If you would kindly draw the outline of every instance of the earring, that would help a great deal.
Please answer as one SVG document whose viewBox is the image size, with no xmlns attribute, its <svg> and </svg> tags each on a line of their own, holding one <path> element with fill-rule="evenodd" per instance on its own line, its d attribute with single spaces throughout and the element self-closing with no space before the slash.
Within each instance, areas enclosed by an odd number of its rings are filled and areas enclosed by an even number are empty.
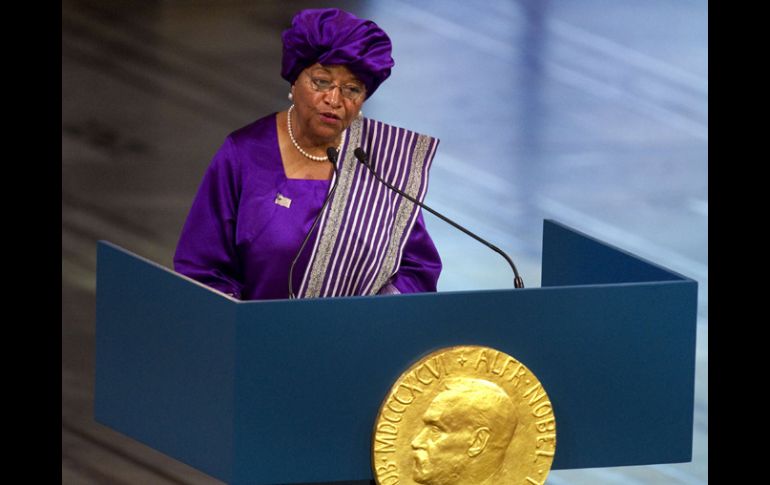
<svg viewBox="0 0 770 485">
<path fill-rule="evenodd" d="M 292 102 L 293 102 L 293 95 L 290 91 L 288 94 L 288 100 Z"/>
<path fill-rule="evenodd" d="M 358 116 L 358 118 L 363 118 L 363 111 L 359 111 Z"/>
</svg>

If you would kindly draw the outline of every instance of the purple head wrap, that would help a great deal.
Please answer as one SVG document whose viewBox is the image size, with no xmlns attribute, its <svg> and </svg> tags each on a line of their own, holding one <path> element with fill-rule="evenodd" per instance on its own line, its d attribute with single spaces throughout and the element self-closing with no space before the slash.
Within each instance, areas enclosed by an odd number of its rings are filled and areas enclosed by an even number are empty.
<svg viewBox="0 0 770 485">
<path fill-rule="evenodd" d="M 392 44 L 387 34 L 372 21 L 359 18 L 345 11 L 335 8 L 302 10 L 294 16 L 291 27 L 282 33 L 283 44 L 282 77 L 293 84 L 303 70 L 317 62 L 323 65 L 344 65 L 365 85 L 367 98 L 372 95 L 379 86 L 390 74 L 394 62 L 391 56 Z"/>
</svg>

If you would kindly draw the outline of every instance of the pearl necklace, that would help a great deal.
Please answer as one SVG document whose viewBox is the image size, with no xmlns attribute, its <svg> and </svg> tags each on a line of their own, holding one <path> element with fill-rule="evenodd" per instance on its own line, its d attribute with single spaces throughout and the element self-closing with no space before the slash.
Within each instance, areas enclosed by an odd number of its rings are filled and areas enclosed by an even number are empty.
<svg viewBox="0 0 770 485">
<path fill-rule="evenodd" d="M 294 136 L 291 123 L 291 115 L 294 105 L 292 104 L 289 108 L 287 114 L 287 123 L 288 131 L 291 141 L 295 147 L 301 154 L 310 159 L 316 161 L 327 161 L 329 157 L 325 156 L 314 156 L 308 153 L 300 147 Z M 337 148 L 337 152 L 340 153 L 344 140 L 344 131 L 343 131 L 339 145 Z"/>
</svg>

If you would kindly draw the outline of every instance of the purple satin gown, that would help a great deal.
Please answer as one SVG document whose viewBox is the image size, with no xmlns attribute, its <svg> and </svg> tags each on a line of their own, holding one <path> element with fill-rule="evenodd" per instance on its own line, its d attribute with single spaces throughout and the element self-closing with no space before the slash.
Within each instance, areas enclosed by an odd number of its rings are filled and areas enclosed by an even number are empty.
<svg viewBox="0 0 770 485">
<path fill-rule="evenodd" d="M 291 262 L 320 209 L 331 184 L 328 180 L 290 179 L 286 177 L 279 149 L 275 112 L 240 129 L 228 136 L 207 170 L 183 228 L 174 258 L 174 270 L 218 290 L 244 300 L 284 299 L 288 297 L 288 274 Z M 407 293 L 435 291 L 442 264 L 438 253 L 427 231 L 420 212 L 405 246 L 398 271 L 378 293 Z M 293 284 L 296 293 L 308 263 L 315 238 L 313 233 L 294 269 Z M 277 193 L 292 201 L 288 208 L 276 203 Z"/>
</svg>

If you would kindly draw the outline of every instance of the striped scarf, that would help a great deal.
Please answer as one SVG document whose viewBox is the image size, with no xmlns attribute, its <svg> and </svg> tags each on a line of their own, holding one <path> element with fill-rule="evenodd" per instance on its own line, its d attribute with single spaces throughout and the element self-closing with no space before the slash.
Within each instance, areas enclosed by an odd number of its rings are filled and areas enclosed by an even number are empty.
<svg viewBox="0 0 770 485">
<path fill-rule="evenodd" d="M 305 298 L 377 294 L 398 270 L 404 247 L 418 215 L 418 206 L 384 186 L 354 157 L 354 150 L 361 146 L 368 155 L 374 169 L 384 180 L 422 202 L 427 191 L 429 171 L 439 140 L 431 137 L 366 118 L 357 118 L 349 127 L 338 162 L 338 186 L 321 219 L 311 258 L 302 280 L 298 297 Z"/>
</svg>

